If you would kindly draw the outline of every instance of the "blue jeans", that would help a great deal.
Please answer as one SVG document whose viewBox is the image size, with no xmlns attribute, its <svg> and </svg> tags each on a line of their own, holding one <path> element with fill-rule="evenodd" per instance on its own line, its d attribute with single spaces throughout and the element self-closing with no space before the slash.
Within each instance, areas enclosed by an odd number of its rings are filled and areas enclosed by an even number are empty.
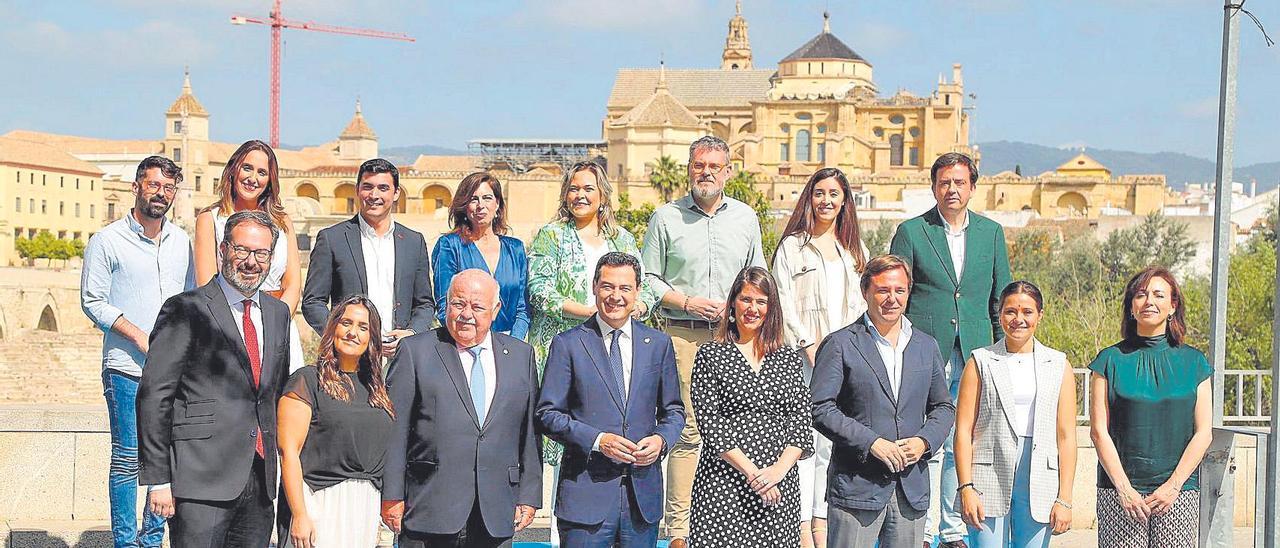
<svg viewBox="0 0 1280 548">
<path fill-rule="evenodd" d="M 139 380 L 119 372 L 108 369 L 102 373 L 105 400 L 107 404 L 111 438 L 111 451 L 109 471 L 109 494 L 112 531 L 115 548 L 136 547 L 160 547 L 164 536 L 164 519 L 154 514 L 144 504 L 144 511 L 141 536 L 138 531 L 137 500 L 139 467 L 138 456 L 138 442 L 135 401 Z"/>
<path fill-rule="evenodd" d="M 959 510 L 955 505 L 954 495 L 958 484 L 953 454 L 954 426 L 949 432 L 940 451 L 935 451 L 929 462 L 929 470 L 931 483 L 930 506 L 926 521 L 926 539 L 936 539 L 940 542 L 952 542 L 966 539 L 970 531 L 962 519 Z M 952 351 L 949 362 L 949 389 L 953 404 L 957 396 L 964 365 L 960 350 L 957 346 Z"/>
<path fill-rule="evenodd" d="M 1006 515 L 997 517 L 988 517 L 984 522 L 981 530 L 976 531 L 975 542 L 977 548 L 1049 548 L 1050 537 L 1048 524 L 1037 522 L 1032 516 L 1030 506 L 1030 476 L 1032 444 L 1027 436 L 1019 439 L 1020 458 L 1015 471 L 1015 478 L 1009 511 Z"/>
</svg>

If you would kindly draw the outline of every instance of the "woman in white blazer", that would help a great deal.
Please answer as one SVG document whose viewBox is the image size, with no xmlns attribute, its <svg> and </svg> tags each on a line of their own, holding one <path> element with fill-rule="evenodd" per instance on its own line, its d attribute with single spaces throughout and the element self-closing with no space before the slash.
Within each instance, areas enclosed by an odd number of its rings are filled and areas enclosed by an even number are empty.
<svg viewBox="0 0 1280 548">
<path fill-rule="evenodd" d="M 1074 376 L 1064 354 L 1038 342 L 1034 334 L 1043 314 L 1043 299 L 1038 287 L 1022 280 L 1009 285 L 1001 292 L 999 318 L 1005 337 L 990 346 L 973 351 L 961 378 L 956 414 L 955 455 L 958 482 L 956 506 L 962 508 L 962 517 L 974 531 L 976 547 L 1048 547 L 1051 535 L 1064 532 L 1071 526 L 1071 505 L 1076 456 L 1076 397 Z"/>
<path fill-rule="evenodd" d="M 774 258 L 773 273 L 777 282 L 784 323 L 785 343 L 804 349 L 808 359 L 804 372 L 806 384 L 811 380 L 814 357 L 819 344 L 829 333 L 853 323 L 866 311 L 866 303 L 859 289 L 860 276 L 868 259 L 865 246 L 861 240 L 856 209 L 845 174 L 837 168 L 823 168 L 810 177 L 797 201 Z M 831 443 L 815 431 L 815 457 L 798 462 L 801 481 L 801 547 L 826 546 L 826 479 Z"/>
</svg>

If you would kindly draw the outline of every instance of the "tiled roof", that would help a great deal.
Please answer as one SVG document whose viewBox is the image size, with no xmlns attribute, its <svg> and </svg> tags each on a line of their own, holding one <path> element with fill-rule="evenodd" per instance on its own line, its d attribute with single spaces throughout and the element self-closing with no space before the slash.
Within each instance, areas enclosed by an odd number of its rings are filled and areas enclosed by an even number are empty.
<svg viewBox="0 0 1280 548">
<path fill-rule="evenodd" d="M 1109 168 L 1082 152 L 1058 167 L 1056 171 L 1076 171 L 1109 170 Z"/>
<path fill-rule="evenodd" d="M 115 140 L 56 134 L 26 130 L 14 130 L 2 135 L 4 137 L 36 142 L 52 146 L 71 154 L 142 154 L 146 155 L 161 154 L 164 150 L 163 142 L 152 140 Z"/>
<path fill-rule="evenodd" d="M 189 74 L 185 74 L 183 87 L 180 95 L 165 113 L 168 114 L 180 115 L 184 113 L 191 116 L 197 116 L 208 117 L 208 113 L 198 100 L 193 95 L 190 81 Z"/>
<path fill-rule="evenodd" d="M 369 125 L 368 125 L 363 117 L 360 103 L 357 99 L 354 115 L 352 119 L 340 135 L 340 139 L 352 138 L 377 139 L 376 135 Z"/>
<path fill-rule="evenodd" d="M 832 34 L 824 31 L 807 42 L 780 62 L 786 62 L 810 59 L 840 59 L 860 61 L 866 61 L 849 47 Z"/>
<path fill-rule="evenodd" d="M 617 126 L 639 126 L 648 127 L 659 126 L 682 127 L 698 127 L 700 123 L 699 119 L 687 108 L 682 104 L 664 87 L 660 87 L 646 99 L 611 124 Z"/>
<path fill-rule="evenodd" d="M 764 100 L 771 85 L 770 79 L 776 71 L 768 69 L 728 70 L 714 69 L 665 69 L 665 78 L 671 96 L 686 107 L 692 109 L 707 107 L 746 107 L 753 101 Z M 659 69 L 620 69 L 608 101 L 608 109 L 623 108 L 630 109 L 652 97 L 659 80 Z"/>
<path fill-rule="evenodd" d="M 98 178 L 104 173 L 91 163 L 78 159 L 69 153 L 54 146 L 38 142 L 7 137 L 0 137 L 0 164 L 33 166 L 51 171 L 67 171 L 90 174 Z"/>
<path fill-rule="evenodd" d="M 410 168 L 420 172 L 443 171 L 462 171 L 471 172 L 479 169 L 479 156 L 461 155 L 419 155 Z"/>
</svg>

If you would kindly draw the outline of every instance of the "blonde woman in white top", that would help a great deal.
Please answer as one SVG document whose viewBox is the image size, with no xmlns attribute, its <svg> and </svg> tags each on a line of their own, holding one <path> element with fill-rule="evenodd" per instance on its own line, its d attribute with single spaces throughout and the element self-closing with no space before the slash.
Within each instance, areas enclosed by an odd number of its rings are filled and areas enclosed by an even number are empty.
<svg viewBox="0 0 1280 548">
<path fill-rule="evenodd" d="M 819 344 L 829 333 L 851 324 L 866 311 L 866 302 L 858 288 L 861 273 L 867 261 L 867 252 L 860 236 L 856 208 L 852 200 L 848 180 L 838 168 L 823 168 L 811 176 L 798 199 L 774 258 L 773 273 L 777 282 L 784 323 L 785 343 L 803 349 L 809 359 L 804 369 L 806 383 L 811 380 L 815 353 Z M 801 546 L 826 546 L 826 479 L 831 447 L 830 442 L 815 431 L 815 456 L 799 462 L 801 481 Z"/>
<path fill-rule="evenodd" d="M 1076 396 L 1074 376 L 1064 354 L 1036 341 L 1035 331 L 1043 315 L 1043 299 L 1038 287 L 1020 280 L 1007 286 L 1000 295 L 998 317 L 1006 337 L 989 346 L 974 351 L 961 377 L 956 414 L 955 455 L 958 483 L 956 507 L 974 532 L 973 539 L 978 548 L 1048 548 L 1051 535 L 1064 532 L 1070 527 L 1076 454 Z"/>
</svg>

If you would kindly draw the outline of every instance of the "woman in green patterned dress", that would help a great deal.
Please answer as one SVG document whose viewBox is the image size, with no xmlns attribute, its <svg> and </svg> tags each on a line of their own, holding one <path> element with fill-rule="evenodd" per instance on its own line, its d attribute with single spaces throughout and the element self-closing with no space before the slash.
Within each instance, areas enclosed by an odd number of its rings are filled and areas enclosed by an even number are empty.
<svg viewBox="0 0 1280 548">
<path fill-rule="evenodd" d="M 613 251 L 629 253 L 639 258 L 639 251 L 635 237 L 616 222 L 611 202 L 613 190 L 602 167 L 595 162 L 582 161 L 567 169 L 561 189 L 561 202 L 556 219 L 541 228 L 529 248 L 529 267 L 528 290 L 532 317 L 528 341 L 535 349 L 539 376 L 541 376 L 551 340 L 556 335 L 578 325 L 596 312 L 594 296 L 590 290 L 596 263 L 603 254 Z M 644 318 L 657 300 L 648 283 L 642 283 L 636 318 Z M 559 445 L 544 438 L 544 461 L 553 466 L 558 466 L 562 450 Z"/>
</svg>

